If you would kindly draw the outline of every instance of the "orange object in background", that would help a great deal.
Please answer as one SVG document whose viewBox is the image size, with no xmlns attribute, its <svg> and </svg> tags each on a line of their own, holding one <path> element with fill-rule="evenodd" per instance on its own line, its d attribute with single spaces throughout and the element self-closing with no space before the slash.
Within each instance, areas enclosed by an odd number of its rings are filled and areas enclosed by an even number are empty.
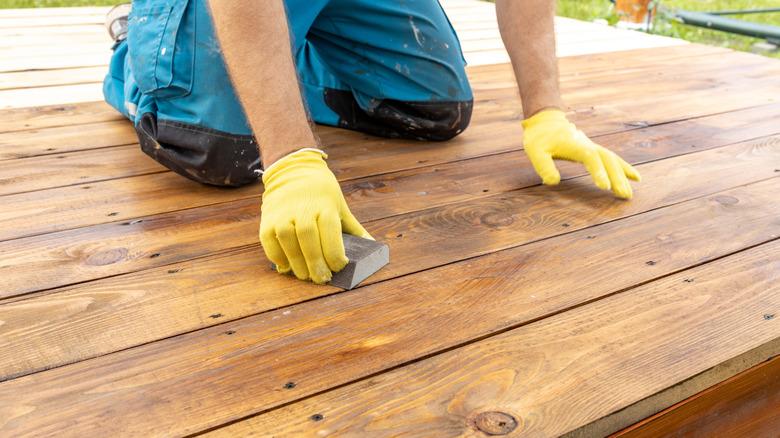
<svg viewBox="0 0 780 438">
<path fill-rule="evenodd" d="M 620 20 L 625 22 L 639 24 L 643 24 L 647 22 L 649 11 L 649 5 L 652 0 L 615 0 L 615 7 Z"/>
</svg>

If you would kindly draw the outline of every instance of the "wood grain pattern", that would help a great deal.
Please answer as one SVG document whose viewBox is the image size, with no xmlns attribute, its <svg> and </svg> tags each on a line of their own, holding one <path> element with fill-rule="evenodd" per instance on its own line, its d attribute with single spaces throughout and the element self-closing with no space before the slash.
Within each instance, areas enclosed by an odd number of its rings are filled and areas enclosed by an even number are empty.
<svg viewBox="0 0 780 438">
<path fill-rule="evenodd" d="M 514 433 L 526 436 L 556 436 L 629 405 L 722 362 L 780 337 L 780 321 L 763 319 L 764 313 L 780 308 L 780 242 L 775 242 L 675 275 L 411 365 L 267 413 L 217 431 L 216 436 L 246 436 L 252 433 L 270 436 L 333 434 L 344 436 L 388 436 L 411 430 L 421 435 L 475 436 L 470 420 L 484 410 L 509 413 L 520 424 Z M 310 418 L 315 414 L 322 416 L 318 422 Z"/>
<path fill-rule="evenodd" d="M 0 242 L 0 277 L 10 278 L 5 287 L 4 297 L 139 270 L 208 255 L 214 251 L 256 243 L 258 212 L 256 197 L 252 195 L 249 199 L 233 201 L 182 211 L 137 218 L 128 226 L 125 221 L 9 241 Z M 537 184 L 538 180 L 522 153 L 510 153 L 427 168 L 427 172 L 410 170 L 359 179 L 343 185 L 354 212 L 365 219 L 396 215 L 455 201 L 484 196 Z M 780 130 L 775 118 L 780 117 L 780 104 L 637 130 L 595 138 L 634 164 L 721 146 L 755 135 L 770 135 Z M 106 158 L 107 170 L 111 162 L 123 163 L 126 172 L 136 163 L 152 162 L 140 154 L 138 159 L 115 160 L 110 150 L 98 156 Z M 560 168 L 564 179 L 583 175 L 581 166 L 562 162 Z M 334 158 L 330 165 L 340 169 L 346 167 Z M 370 171 L 381 173 L 381 166 Z M 38 275 L 43 268 L 49 275 Z M 411 167 L 415 160 L 405 161 Z M 149 259 L 148 254 L 161 254 Z M 339 176 L 350 176 L 342 171 Z M 355 159 L 347 156 L 343 160 Z"/>
<path fill-rule="evenodd" d="M 60 154 L 66 152 L 103 148 L 137 143 L 137 137 L 132 124 L 125 120 L 115 120 L 104 122 L 78 125 L 73 127 L 65 126 L 15 132 L 0 133 L 0 161 L 5 160 L 35 156 Z"/>
<path fill-rule="evenodd" d="M 463 136 L 443 144 L 388 140 L 328 127 L 317 128 L 352 209 L 372 233 L 391 245 L 394 262 L 355 292 L 303 283 L 272 273 L 256 240 L 260 185 L 227 191 L 194 184 L 167 171 L 139 151 L 132 125 L 103 102 L 0 111 L 0 201 L 0 246 L 0 435 L 184 435 L 209 430 L 216 435 L 482 435 L 486 432 L 520 435 L 612 433 L 780 351 L 780 324 L 773 316 L 780 307 L 780 203 L 776 202 L 780 181 L 779 62 L 719 48 L 688 46 L 561 59 L 561 83 L 571 118 L 592 137 L 639 165 L 644 177 L 633 202 L 621 202 L 595 189 L 578 165 L 562 163 L 563 185 L 541 188 L 520 148 L 522 113 L 511 68 L 502 64 L 468 69 L 476 100 L 471 127 Z M 109 58 L 100 8 L 80 10 L 0 13 L 0 107 L 100 98 L 100 74 Z M 468 37 L 467 57 L 487 61 L 506 54 L 497 45 L 492 5 L 446 0 Z M 672 42 L 558 18 L 561 49 L 568 54 L 603 48 Z M 604 40 L 607 31 L 625 36 L 617 42 Z"/>
<path fill-rule="evenodd" d="M 142 153 L 138 145 L 112 147 L 106 150 L 82 151 L 12 160 L 0 161 L 0 196 L 10 194 L 28 192 L 56 187 L 90 183 L 112 179 L 163 172 L 168 170 L 146 155 Z"/>
<path fill-rule="evenodd" d="M 34 129 L 38 130 L 46 128 L 82 125 L 82 124 L 126 120 L 123 116 L 105 102 L 96 102 L 62 105 L 51 105 L 36 107 L 18 108 L 6 110 L 0 110 L 0 133 L 15 132 Z"/>
<path fill-rule="evenodd" d="M 757 365 L 715 386 L 693 396 L 636 425 L 613 435 L 613 438 L 650 438 L 662 436 L 697 436 L 770 437 L 775 436 L 780 425 L 780 355 Z"/>
<path fill-rule="evenodd" d="M 718 255 L 702 245 L 690 248 L 689 242 L 702 242 L 710 224 L 694 217 L 717 217 L 730 209 L 738 216 L 743 200 L 757 206 L 767 205 L 760 197 L 777 190 L 775 181 L 764 184 L 758 199 L 749 187 L 641 216 L 575 233 L 554 242 L 542 242 L 430 271 L 422 276 L 407 277 L 227 324 L 0 384 L 0 394 L 9 394 L 0 413 L 7 433 L 56 430 L 78 416 L 79 433 L 120 431 L 148 435 L 160 431 L 177 436 L 238 418 L 377 371 L 472 338 L 485 329 L 487 333 L 533 320 L 663 274 Z M 271 412 L 272 418 L 259 429 L 306 427 L 307 418 L 321 409 L 328 419 L 357 416 L 374 403 L 391 403 L 408 388 L 417 397 L 453 394 L 446 375 L 459 382 L 487 379 L 494 373 L 480 368 L 512 364 L 529 368 L 503 401 L 522 395 L 526 404 L 545 403 L 566 404 L 578 396 L 563 399 L 530 392 L 537 384 L 552 391 L 579 391 L 580 398 L 604 393 L 597 384 L 615 384 L 604 380 L 586 386 L 576 376 L 595 366 L 615 365 L 638 372 L 646 362 L 674 367 L 664 378 L 674 381 L 744 349 L 749 349 L 780 334 L 780 326 L 760 315 L 780 305 L 776 291 L 780 245 L 765 249 L 752 250 L 752 255 L 719 262 L 654 283 L 645 294 L 634 294 L 588 316 L 552 317 L 541 322 L 556 321 L 546 337 L 537 331 L 502 342 L 503 336 L 458 349 L 448 356 L 466 355 L 461 361 L 435 360 L 419 378 L 414 366 L 371 379 L 368 383 L 387 382 L 375 391 L 360 384 Z M 560 427 L 583 417 L 567 419 L 534 414 L 526 407 L 510 411 L 524 419 L 546 422 L 535 427 Z M 671 362 L 655 361 L 652 354 L 616 354 L 616 350 L 642 351 L 642 333 L 665 346 L 657 351 Z M 684 352 L 692 343 L 708 341 L 701 361 L 686 360 Z M 686 324 L 690 340 L 678 343 L 664 333 L 681 333 L 674 322 Z M 734 337 L 718 341 L 723 331 L 697 330 L 696 324 L 718 324 Z M 544 373 L 572 373 L 572 385 L 558 385 L 562 379 L 552 379 Z M 619 404 L 600 403 L 587 410 L 572 409 L 590 416 L 596 409 L 619 409 Z M 621 391 L 622 398 L 641 397 L 645 388 L 640 385 Z M 448 403 L 403 403 L 412 412 Z M 339 423 L 339 427 L 359 427 L 363 423 L 352 417 Z M 546 281 L 545 266 L 556 266 L 556 281 Z M 277 416 L 291 410 L 305 413 L 281 422 Z M 350 392 L 339 404 L 317 401 Z M 589 339 L 587 326 L 611 325 L 614 330 L 596 329 Z M 187 397 L 176 397 L 174 388 L 187 388 Z M 613 334 L 638 332 L 636 336 L 616 338 Z M 569 255 L 567 264 L 560 263 L 564 247 Z M 728 320 L 735 319 L 742 325 L 734 331 Z M 647 265 L 649 255 L 660 256 L 655 264 Z M 390 425 L 409 425 L 394 416 Z M 663 370 L 645 375 L 657 381 Z M 427 378 L 440 392 L 417 380 Z M 435 422 L 444 412 L 424 419 Z M 541 351 L 527 344 L 540 341 Z M 639 378 L 632 373 L 621 374 L 626 379 Z M 569 361 L 578 359 L 584 363 L 574 367 Z M 186 420 L 173 412 L 189 412 Z M 293 389 L 284 389 L 285 382 L 294 382 Z M 715 228 L 730 225 L 726 218 Z M 643 329 L 650 322 L 663 325 Z M 545 345 L 551 339 L 564 344 Z M 487 392 L 485 402 L 497 393 Z M 748 341 L 741 331 L 752 333 Z M 615 361 L 603 360 L 614 353 Z"/>
<path fill-rule="evenodd" d="M 97 418 L 102 416 L 89 387 L 100 387 L 109 382 L 123 382 L 104 399 L 108 403 L 129 407 L 123 418 L 141 403 L 162 418 L 149 418 L 149 425 L 177 417 L 165 414 L 165 409 L 196 409 L 178 405 L 179 401 L 150 395 L 171 387 L 186 387 L 189 394 L 205 393 L 196 397 L 205 420 L 208 412 L 240 416 L 241 402 L 231 406 L 223 399 L 206 402 L 211 391 L 226 394 L 238 389 L 217 388 L 216 384 L 241 385 L 242 400 L 256 408 L 269 406 L 339 383 L 328 379 L 346 374 L 365 373 L 425 354 L 416 348 L 445 349 L 447 338 L 454 344 L 478 336 L 474 330 L 492 331 L 598 297 L 584 294 L 604 294 L 656 276 L 702 262 L 746 245 L 777 237 L 777 206 L 770 201 L 780 180 L 774 180 L 644 215 L 508 251 L 504 251 L 412 277 L 404 277 L 349 293 L 250 318 L 40 374 L 20 378 L 0 385 L 0 394 L 17 384 L 51 386 L 46 380 L 56 378 L 61 389 L 53 404 L 76 405 L 88 399 Z M 109 281 L 100 289 L 81 295 L 58 295 L 48 302 L 59 309 L 60 324 L 53 323 L 63 351 L 68 351 L 64 321 L 78 322 L 87 308 L 105 309 L 83 320 L 98 345 L 134 332 L 153 332 L 169 321 L 197 314 L 202 321 L 228 319 L 243 311 L 242 296 L 277 308 L 294 293 L 296 299 L 328 292 L 310 285 L 303 285 L 265 271 L 258 252 L 243 252 L 232 262 L 218 260 L 199 266 L 189 263 L 137 277 L 131 294 L 116 294 L 119 289 Z M 49 331 L 41 320 L 47 311 L 45 301 L 38 305 L 17 304 L 35 311 L 36 321 L 26 329 L 9 320 L 7 337 L 45 339 Z M 733 228 L 734 218 L 753 218 L 740 229 L 749 234 L 691 249 L 690 244 Z M 532 287 L 548 275 L 543 266 L 559 266 L 562 252 L 583 253 L 571 260 L 556 278 L 563 279 L 541 289 Z M 274 368 L 285 351 L 296 357 L 297 371 L 286 365 L 280 382 L 265 377 L 264 362 Z M 173 277 L 189 291 L 179 302 L 158 301 L 161 288 L 169 288 Z M 392 339 L 385 350 L 360 348 L 361 339 Z M 101 320 L 133 323 L 113 333 L 95 329 Z M 252 382 L 229 379 L 230 375 L 242 376 L 247 366 L 258 379 Z M 485 300 L 483 286 L 502 294 L 504 301 Z M 150 318 L 142 303 L 147 300 L 157 301 L 147 308 L 159 310 L 162 318 Z M 227 374 L 224 378 L 198 379 L 199 374 L 213 375 L 212 365 Z M 296 382 L 297 391 L 276 391 L 289 380 Z M 203 294 L 192 295 L 192 286 L 205 283 Z M 25 401 L 40 413 L 48 410 L 38 402 Z M 40 426 L 36 415 L 18 423 Z M 624 275 L 615 275 L 614 264 L 625 264 Z M 420 325 L 419 329 L 396 332 L 398 326 Z M 503 291 L 528 289 L 531 296 Z M 308 343 L 304 349 L 293 347 L 298 341 Z M 310 353 L 317 361 L 301 360 Z M 241 336 L 224 336 L 225 329 Z M 80 424 L 91 424 L 91 420 L 81 417 Z M 374 310 L 380 311 L 384 318 L 377 320 Z M 162 406 L 149 402 L 166 399 Z M 589 272 L 587 279 L 575 272 Z M 425 297 L 413 293 L 425 289 Z M 43 415 L 53 421 L 54 412 Z M 17 310 L 6 315 L 25 315 Z M 52 348 L 33 348 L 40 353 Z M 127 417 L 134 424 L 141 419 Z M 190 427 L 183 423 L 169 427 Z M 703 221 L 695 217 L 718 219 Z"/>
</svg>

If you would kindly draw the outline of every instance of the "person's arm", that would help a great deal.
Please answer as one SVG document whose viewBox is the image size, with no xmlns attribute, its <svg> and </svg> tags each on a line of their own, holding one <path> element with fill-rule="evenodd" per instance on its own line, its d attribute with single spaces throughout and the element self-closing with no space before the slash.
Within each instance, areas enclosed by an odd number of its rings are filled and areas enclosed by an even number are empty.
<svg viewBox="0 0 780 438">
<path fill-rule="evenodd" d="M 338 182 L 325 161 L 327 155 L 316 148 L 318 143 L 309 123 L 298 83 L 283 0 L 267 0 L 260 3 L 248 0 L 210 0 L 209 5 L 220 46 L 235 90 L 258 142 L 264 170 L 263 177 L 264 189 L 260 225 L 260 239 L 264 251 L 280 273 L 293 272 L 299 279 L 325 283 L 348 263 L 342 239 L 342 232 L 368 238 L 372 238 L 350 212 Z"/>
<path fill-rule="evenodd" d="M 564 106 L 560 93 L 554 29 L 555 0 L 496 0 L 496 11 L 501 36 L 511 60 L 521 96 L 524 116 L 524 148 L 535 169 L 545 184 L 554 185 L 560 183 L 560 175 L 553 160 L 557 158 L 583 163 L 599 188 L 613 191 L 616 196 L 627 199 L 632 197 L 632 189 L 627 179 L 639 181 L 640 177 L 637 171 L 614 153 L 595 143 L 568 121 L 563 110 Z"/>
<path fill-rule="evenodd" d="M 317 147 L 318 143 L 309 123 L 297 79 L 297 75 L 292 55 L 285 8 L 283 0 L 267 0 L 260 4 L 251 0 L 210 0 L 209 4 L 215 28 L 234 88 L 258 141 L 263 164 L 266 168 L 283 156 L 305 147 Z"/>
<path fill-rule="evenodd" d="M 560 93 L 554 29 L 555 0 L 496 0 L 497 18 L 502 39 L 510 57 L 522 98 L 523 111 L 526 118 L 530 117 L 545 108 L 564 109 Z"/>
</svg>

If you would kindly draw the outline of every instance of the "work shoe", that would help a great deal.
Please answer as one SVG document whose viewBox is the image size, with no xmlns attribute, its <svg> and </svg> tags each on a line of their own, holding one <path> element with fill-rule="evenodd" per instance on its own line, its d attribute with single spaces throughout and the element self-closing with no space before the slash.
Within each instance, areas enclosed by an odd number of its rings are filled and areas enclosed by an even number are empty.
<svg viewBox="0 0 780 438">
<path fill-rule="evenodd" d="M 131 3 L 124 3 L 114 6 L 107 14 L 105 24 L 108 31 L 111 37 L 114 41 L 119 41 L 123 40 L 127 37 L 128 27 L 128 16 L 131 10 Z"/>
</svg>

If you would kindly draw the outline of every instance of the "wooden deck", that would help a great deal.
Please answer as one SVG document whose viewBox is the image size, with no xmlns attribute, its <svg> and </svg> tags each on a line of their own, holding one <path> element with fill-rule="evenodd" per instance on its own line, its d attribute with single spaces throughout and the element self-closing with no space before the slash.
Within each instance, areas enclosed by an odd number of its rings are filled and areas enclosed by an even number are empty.
<svg viewBox="0 0 780 438">
<path fill-rule="evenodd" d="M 562 162 L 562 185 L 542 187 L 521 149 L 521 110 L 510 67 L 504 63 L 469 67 L 476 102 L 472 125 L 463 135 L 443 144 L 380 139 L 328 127 L 317 128 L 353 211 L 373 235 L 391 245 L 391 263 L 361 287 L 348 292 L 307 284 L 273 273 L 257 242 L 260 184 L 231 191 L 201 186 L 169 172 L 140 152 L 132 125 L 97 99 L 108 52 L 96 21 L 102 8 L 36 12 L 3 11 L 0 15 L 0 121 L 0 436 L 179 436 L 183 435 L 344 436 L 601 436 L 620 431 L 623 436 L 656 436 L 672 429 L 718 436 L 774 436 L 780 423 L 780 240 L 780 61 L 712 47 L 654 39 L 654 47 L 620 52 L 607 38 L 598 53 L 561 58 L 561 82 L 571 118 L 593 138 L 637 165 L 644 177 L 627 203 L 594 189 L 581 167 Z M 464 5 L 455 0 L 445 3 L 458 30 L 477 15 L 453 11 Z M 69 53 L 48 47 L 53 39 L 77 42 Z M 468 56 L 482 51 L 462 37 Z M 482 59 L 503 62 L 495 52 Z"/>
</svg>

